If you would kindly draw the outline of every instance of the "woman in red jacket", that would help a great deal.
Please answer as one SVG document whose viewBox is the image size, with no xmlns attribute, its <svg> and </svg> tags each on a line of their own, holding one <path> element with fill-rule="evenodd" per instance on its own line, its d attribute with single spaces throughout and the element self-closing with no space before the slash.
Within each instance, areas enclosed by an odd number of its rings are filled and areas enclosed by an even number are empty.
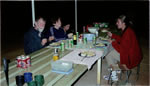
<svg viewBox="0 0 150 86">
<path fill-rule="evenodd" d="M 129 25 L 130 25 L 129 19 L 124 15 L 120 16 L 117 20 L 116 24 L 118 28 L 122 30 L 122 35 L 120 36 L 113 34 L 110 32 L 108 32 L 108 37 L 109 35 L 112 39 L 116 39 L 114 40 L 116 41 L 108 40 L 112 45 L 114 49 L 114 50 L 111 51 L 106 57 L 107 62 L 109 66 L 117 65 L 116 64 L 117 62 L 121 62 L 119 63 L 125 67 L 125 68 L 130 69 L 134 68 L 135 67 L 139 64 L 140 64 L 140 63 L 142 59 L 141 51 L 135 34 L 134 32 Z"/>
</svg>

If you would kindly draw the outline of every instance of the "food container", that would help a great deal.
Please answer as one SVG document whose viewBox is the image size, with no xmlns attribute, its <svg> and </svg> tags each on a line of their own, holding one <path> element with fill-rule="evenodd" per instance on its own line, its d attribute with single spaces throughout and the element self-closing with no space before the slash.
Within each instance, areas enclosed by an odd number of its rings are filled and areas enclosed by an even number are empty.
<svg viewBox="0 0 150 86">
<path fill-rule="evenodd" d="M 73 66 L 72 62 L 63 61 L 59 60 L 55 61 L 52 61 L 51 64 L 52 70 L 57 71 L 63 72 L 67 72 L 73 68 Z"/>
<path fill-rule="evenodd" d="M 89 33 L 83 34 L 83 37 L 88 39 L 86 40 L 88 41 L 93 41 L 93 37 L 95 37 L 95 34 Z"/>
</svg>

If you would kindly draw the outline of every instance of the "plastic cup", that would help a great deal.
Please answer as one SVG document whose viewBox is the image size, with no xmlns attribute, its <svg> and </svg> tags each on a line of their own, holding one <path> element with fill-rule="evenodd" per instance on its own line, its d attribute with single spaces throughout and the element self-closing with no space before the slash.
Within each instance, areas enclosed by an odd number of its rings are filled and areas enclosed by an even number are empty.
<svg viewBox="0 0 150 86">
<path fill-rule="evenodd" d="M 36 83 L 36 86 L 43 86 L 43 84 L 41 83 Z"/>
<path fill-rule="evenodd" d="M 27 83 L 28 85 L 29 86 L 37 86 L 36 81 L 31 81 Z"/>
<path fill-rule="evenodd" d="M 23 86 L 24 82 L 25 84 L 24 80 L 24 76 L 22 75 L 17 75 L 16 78 L 16 85 L 19 86 Z"/>
<path fill-rule="evenodd" d="M 34 78 L 37 83 L 39 86 L 44 84 L 44 76 L 42 75 L 35 75 Z"/>
<path fill-rule="evenodd" d="M 28 83 L 28 82 L 32 81 L 32 73 L 31 72 L 28 72 L 24 73 L 24 81 Z"/>
</svg>

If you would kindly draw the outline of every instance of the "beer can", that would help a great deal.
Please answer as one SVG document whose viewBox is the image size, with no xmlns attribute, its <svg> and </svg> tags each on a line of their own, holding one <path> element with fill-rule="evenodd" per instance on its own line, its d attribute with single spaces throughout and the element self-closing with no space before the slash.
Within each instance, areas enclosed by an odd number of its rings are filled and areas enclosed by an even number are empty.
<svg viewBox="0 0 150 86">
<path fill-rule="evenodd" d="M 79 32 L 76 32 L 77 40 L 79 37 Z"/>
<path fill-rule="evenodd" d="M 94 35 L 93 40 L 93 44 L 96 44 L 96 37 Z"/>
<path fill-rule="evenodd" d="M 27 67 L 30 67 L 31 65 L 31 60 L 29 56 L 26 56 L 26 63 Z"/>
<path fill-rule="evenodd" d="M 21 66 L 23 69 L 27 68 L 27 60 L 25 56 L 20 57 L 22 58 Z"/>
<path fill-rule="evenodd" d="M 72 48 L 74 44 L 72 38 L 71 41 L 71 48 Z"/>
<path fill-rule="evenodd" d="M 70 49 L 72 45 L 71 42 L 71 38 L 69 41 L 69 47 Z"/>
<path fill-rule="evenodd" d="M 66 40 L 65 47 L 65 48 L 69 48 L 69 40 Z"/>
<path fill-rule="evenodd" d="M 77 42 L 78 45 L 79 37 L 79 32 L 76 32 Z"/>
<path fill-rule="evenodd" d="M 82 43 L 82 38 L 79 38 L 79 43 Z"/>
<path fill-rule="evenodd" d="M 61 51 L 64 51 L 65 47 L 64 43 L 62 41 L 61 43 Z"/>
<path fill-rule="evenodd" d="M 22 61 L 21 56 L 18 56 L 16 59 L 18 69 L 19 68 L 23 67 L 22 66 Z"/>
<path fill-rule="evenodd" d="M 83 42 L 85 43 L 83 44 L 87 44 L 87 38 L 84 38 Z"/>
</svg>

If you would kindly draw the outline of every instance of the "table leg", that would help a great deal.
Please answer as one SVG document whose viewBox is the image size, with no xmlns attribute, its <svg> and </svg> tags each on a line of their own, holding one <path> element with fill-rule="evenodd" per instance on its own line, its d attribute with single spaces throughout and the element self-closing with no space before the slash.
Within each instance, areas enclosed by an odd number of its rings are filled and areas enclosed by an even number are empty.
<svg viewBox="0 0 150 86">
<path fill-rule="evenodd" d="M 97 68 L 97 86 L 100 86 L 101 78 L 101 59 L 102 58 L 98 59 Z"/>
</svg>

